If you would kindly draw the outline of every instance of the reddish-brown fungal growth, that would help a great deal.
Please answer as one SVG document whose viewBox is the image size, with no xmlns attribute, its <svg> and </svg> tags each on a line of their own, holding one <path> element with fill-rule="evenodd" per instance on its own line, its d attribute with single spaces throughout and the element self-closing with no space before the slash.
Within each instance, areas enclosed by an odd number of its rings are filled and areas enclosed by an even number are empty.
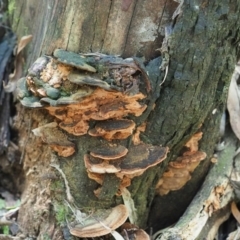
<svg viewBox="0 0 240 240">
<path fill-rule="evenodd" d="M 75 153 L 75 147 L 71 146 L 65 146 L 50 144 L 50 146 L 52 150 L 57 152 L 59 156 L 66 157 L 70 156 Z"/>
<path fill-rule="evenodd" d="M 170 162 L 167 169 L 163 174 L 162 178 L 159 181 L 156 187 L 156 192 L 161 195 L 164 195 L 169 193 L 169 191 L 172 191 L 181 189 L 186 183 L 188 181 L 192 178 L 191 177 L 190 173 L 192 173 L 202 160 L 204 160 L 207 156 L 205 152 L 198 151 L 198 142 L 200 138 L 201 140 L 202 134 L 203 133 L 197 133 L 188 141 L 186 145 L 189 149 L 189 151 L 185 152 L 182 156 L 177 158 L 174 162 Z"/>
<path fill-rule="evenodd" d="M 124 176 L 121 180 L 121 182 L 117 193 L 116 194 L 117 196 L 121 196 L 122 195 L 122 191 L 126 188 L 131 185 L 131 178 L 126 176 Z"/>
<path fill-rule="evenodd" d="M 132 134 L 135 127 L 135 123 L 131 120 L 125 119 L 116 119 L 118 120 L 112 119 L 114 120 L 110 120 L 102 121 L 97 123 L 94 129 L 92 129 L 87 133 L 92 136 L 100 136 L 108 140 L 119 139 L 125 139 L 128 137 Z"/>
<path fill-rule="evenodd" d="M 120 119 L 129 115 L 132 114 L 136 116 L 140 116 L 146 108 L 148 106 L 138 102 L 146 97 L 141 93 L 133 95 L 125 95 L 123 92 L 109 91 L 100 88 L 96 88 L 90 95 L 83 98 L 76 103 L 66 105 L 62 105 L 52 106 L 46 107 L 51 115 L 55 116 L 60 122 L 59 126 L 71 134 L 79 136 L 87 133 L 89 127 L 88 120 L 95 120 Z M 129 131 L 125 135 L 123 130 L 121 135 L 119 132 L 120 137 L 129 136 L 132 132 L 135 126 L 134 122 L 126 119 L 126 123 L 130 125 L 124 130 Z M 94 131 L 90 130 L 89 134 L 94 135 L 92 136 L 98 135 L 98 131 L 96 134 L 94 133 L 98 130 Z M 109 138 L 112 136 L 110 134 L 106 136 Z M 115 134 L 116 138 L 119 134 Z M 120 124 L 121 120 L 118 120 Z M 64 99 L 61 101 L 65 101 Z"/>
<path fill-rule="evenodd" d="M 123 146 L 119 145 L 106 145 L 104 146 L 103 146 L 93 149 L 90 151 L 90 155 L 96 158 L 99 158 L 105 160 L 113 160 L 118 159 L 126 155 L 128 151 L 128 149 Z"/>
<path fill-rule="evenodd" d="M 78 225 L 77 225 L 70 229 L 70 233 L 75 236 L 77 237 L 86 238 L 91 238 L 105 235 L 110 233 L 114 230 L 121 226 L 126 220 L 128 217 L 128 213 L 127 208 L 123 205 L 119 205 L 111 209 L 100 209 L 93 213 L 83 221 L 84 222 Z"/>
<path fill-rule="evenodd" d="M 198 151 L 198 142 L 202 137 L 203 133 L 201 132 L 199 132 L 195 134 L 190 138 L 190 140 L 184 145 L 189 148 L 189 151 L 193 152 Z"/>
<path fill-rule="evenodd" d="M 87 170 L 88 176 L 89 178 L 95 181 L 99 184 L 102 185 L 103 184 L 104 176 L 103 174 L 94 173 Z"/>
<path fill-rule="evenodd" d="M 140 140 L 140 134 L 141 132 L 145 132 L 146 128 L 146 122 L 143 123 L 139 126 L 137 128 L 134 134 L 133 133 L 132 141 L 134 145 L 137 145 L 143 142 Z"/>
</svg>

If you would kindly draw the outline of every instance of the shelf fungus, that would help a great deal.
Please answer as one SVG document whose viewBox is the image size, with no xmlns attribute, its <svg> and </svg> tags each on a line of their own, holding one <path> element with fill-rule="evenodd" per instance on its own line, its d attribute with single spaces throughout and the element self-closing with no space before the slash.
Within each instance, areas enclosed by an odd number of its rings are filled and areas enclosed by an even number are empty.
<svg viewBox="0 0 240 240">
<path fill-rule="evenodd" d="M 73 235 L 77 237 L 86 238 L 90 238 L 102 236 L 110 233 L 119 227 L 126 221 L 128 217 L 128 213 L 127 208 L 123 205 L 121 204 L 111 209 L 101 209 L 97 210 L 89 216 L 84 219 L 81 223 L 82 224 L 75 225 L 74 227 L 70 227 L 70 233 Z"/>
<path fill-rule="evenodd" d="M 207 157 L 206 153 L 201 151 L 198 151 L 198 142 L 201 138 L 202 137 L 202 133 L 200 132 L 195 134 L 191 137 L 191 138 L 185 145 L 186 148 L 187 146 L 187 151 L 183 153 L 182 157 L 178 157 L 175 161 L 169 163 L 167 169 L 163 174 L 162 178 L 158 181 L 156 188 L 156 193 L 160 194 L 161 195 L 165 195 L 172 191 L 181 189 L 191 178 L 191 174 L 199 164 L 199 163 Z"/>
<path fill-rule="evenodd" d="M 52 122 L 47 124 L 46 124 L 37 128 L 32 130 L 32 131 L 36 137 L 37 136 L 41 137 L 44 142 L 48 144 L 53 150 L 57 152 L 59 156 L 67 157 L 72 155 L 75 151 L 75 144 L 68 140 L 67 136 L 59 129 L 56 122 Z"/>
<path fill-rule="evenodd" d="M 106 140 L 121 139 L 125 139 L 131 135 L 132 135 L 133 131 L 135 128 L 135 124 L 132 120 L 122 119 L 118 119 L 114 120 L 111 120 L 101 121 L 97 123 L 93 129 L 89 130 L 88 134 L 92 136 L 99 136 L 105 138 Z"/>
<path fill-rule="evenodd" d="M 47 56 L 43 56 L 35 61 L 28 71 L 28 75 L 18 81 L 18 96 L 23 106 L 35 108 L 44 108 L 48 110 L 49 114 L 55 117 L 60 127 L 67 132 L 76 136 L 80 136 L 88 133 L 90 120 L 101 121 L 106 122 L 97 123 L 94 129 L 89 130 L 89 134 L 116 139 L 129 137 L 135 127 L 135 122 L 123 118 L 130 115 L 139 116 L 144 112 L 147 107 L 146 103 L 146 97 L 151 87 L 151 85 L 146 73 L 140 68 L 135 59 L 124 59 L 115 56 L 100 54 L 78 54 L 58 49 L 54 51 L 53 57 Z M 113 126 L 121 125 L 126 130 L 118 130 L 117 133 L 112 132 L 110 124 Z M 108 128 L 102 125 L 109 124 Z M 101 133 L 106 130 L 106 134 Z"/>
<path fill-rule="evenodd" d="M 119 188 L 119 192 L 116 192 L 117 195 L 121 195 L 121 189 L 126 187 L 131 184 L 131 179 L 144 173 L 147 169 L 156 165 L 163 161 L 166 157 L 168 152 L 168 148 L 158 146 L 154 146 L 146 144 L 141 144 L 135 145 L 129 147 L 127 152 L 124 147 L 120 146 L 116 147 L 115 145 L 114 149 L 109 148 L 105 148 L 101 150 L 90 150 L 90 154 L 86 154 L 84 157 L 85 165 L 89 174 L 89 178 L 93 179 L 102 185 L 104 182 L 102 175 L 108 173 L 114 173 L 121 181 Z M 95 192 L 99 194 L 99 190 Z M 117 150 L 117 155 L 116 152 L 116 148 Z"/>
<path fill-rule="evenodd" d="M 108 160 L 113 160 L 118 159 L 126 155 L 128 151 L 129 150 L 125 147 L 120 145 L 106 145 L 99 148 L 99 147 L 92 150 L 91 149 L 90 155 L 96 158 L 98 158 Z"/>
</svg>

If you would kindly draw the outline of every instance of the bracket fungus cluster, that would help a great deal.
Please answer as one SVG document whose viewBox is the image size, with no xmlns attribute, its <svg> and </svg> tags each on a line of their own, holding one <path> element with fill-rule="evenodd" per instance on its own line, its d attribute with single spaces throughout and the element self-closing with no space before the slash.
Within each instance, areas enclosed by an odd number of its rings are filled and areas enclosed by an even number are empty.
<svg viewBox="0 0 240 240">
<path fill-rule="evenodd" d="M 50 115 L 54 116 L 58 126 L 65 131 L 76 136 L 80 136 L 88 133 L 92 136 L 100 136 L 109 140 L 126 138 L 131 135 L 135 127 L 135 122 L 123 118 L 132 115 L 139 117 L 148 106 L 143 102 L 150 87 L 149 79 L 140 80 L 146 77 L 146 74 L 142 74 L 142 71 L 133 59 L 123 59 L 118 57 L 101 54 L 92 54 L 82 55 L 58 49 L 54 51 L 54 57 L 46 56 L 41 57 L 35 61 L 28 71 L 28 75 L 18 81 L 18 96 L 22 104 L 27 107 L 47 109 Z M 96 124 L 95 128 L 89 131 L 89 121 L 101 121 Z M 142 86 L 143 92 L 139 91 Z"/>
<path fill-rule="evenodd" d="M 115 174 L 117 177 L 121 179 L 121 183 L 119 187 L 118 195 L 121 195 L 121 189 L 126 187 L 131 184 L 131 179 L 144 173 L 147 169 L 156 165 L 163 161 L 166 157 L 168 152 L 168 148 L 158 146 L 154 146 L 142 143 L 138 145 L 131 145 L 128 149 L 120 145 L 116 146 L 102 146 L 98 149 L 91 150 L 90 154 L 86 154 L 84 157 L 85 165 L 89 173 L 89 177 L 97 182 L 101 185 L 103 184 L 104 175 L 101 174 L 111 173 Z M 97 197 L 102 189 L 100 188 L 95 191 Z"/>
<path fill-rule="evenodd" d="M 135 124 L 132 120 L 124 119 L 118 119 L 114 120 L 110 120 L 102 121 L 98 122 L 95 126 L 95 128 L 89 130 L 88 134 L 95 137 L 99 136 L 107 140 L 120 139 L 125 139 L 131 135 L 132 135 L 133 131 L 135 128 Z"/>
<path fill-rule="evenodd" d="M 162 178 L 158 181 L 156 188 L 156 193 L 161 195 L 165 195 L 172 191 L 181 189 L 186 183 L 188 181 L 191 179 L 191 174 L 199 164 L 200 162 L 206 158 L 206 153 L 201 151 L 198 151 L 198 142 L 202 137 L 202 132 L 201 132 L 194 134 L 191 138 L 185 145 L 188 149 L 188 151 L 184 152 L 182 156 L 177 158 L 174 162 L 170 162 L 167 169 L 163 174 Z"/>
<path fill-rule="evenodd" d="M 97 198 L 104 186 L 106 174 L 112 174 L 119 184 L 114 194 L 121 195 L 121 189 L 125 188 L 130 185 L 133 177 L 140 175 L 149 168 L 158 164 L 164 160 L 168 152 L 168 147 L 155 146 L 141 142 L 139 135 L 141 131 L 145 131 L 145 124 L 138 126 L 132 119 L 140 117 L 147 108 L 147 96 L 152 88 L 148 75 L 135 58 L 123 59 L 119 57 L 101 54 L 78 54 L 57 49 L 52 56 L 44 56 L 37 59 L 28 71 L 28 75 L 18 81 L 18 96 L 22 105 L 32 108 L 42 108 L 47 110 L 50 115 L 54 117 L 54 122 L 39 127 L 33 131 L 35 135 L 40 136 L 59 156 L 67 157 L 75 153 L 75 145 L 67 138 L 68 134 L 74 135 L 76 139 L 87 134 L 89 139 L 98 138 L 98 146 L 88 149 L 83 158 L 90 179 L 95 180 L 100 186 L 94 191 Z M 71 234 L 80 237 L 92 237 L 104 235 L 123 224 L 128 216 L 124 205 L 120 205 L 108 211 L 97 210 L 96 218 L 92 217 L 88 218 L 91 223 L 85 223 L 71 228 Z M 95 220 L 101 218 L 101 222 Z"/>
</svg>

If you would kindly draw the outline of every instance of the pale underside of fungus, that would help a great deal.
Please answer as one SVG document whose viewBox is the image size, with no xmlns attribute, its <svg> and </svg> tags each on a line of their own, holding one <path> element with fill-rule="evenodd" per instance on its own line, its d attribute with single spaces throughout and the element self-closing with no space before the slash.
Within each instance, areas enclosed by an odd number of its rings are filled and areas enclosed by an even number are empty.
<svg viewBox="0 0 240 240">
<path fill-rule="evenodd" d="M 128 212 L 125 206 L 122 204 L 110 209 L 101 209 L 97 210 L 89 216 L 87 216 L 83 222 L 78 224 L 73 227 L 70 228 L 70 233 L 75 236 L 83 238 L 86 237 L 96 237 L 105 235 L 111 233 L 111 232 L 119 227 L 127 220 L 128 216 Z"/>
</svg>

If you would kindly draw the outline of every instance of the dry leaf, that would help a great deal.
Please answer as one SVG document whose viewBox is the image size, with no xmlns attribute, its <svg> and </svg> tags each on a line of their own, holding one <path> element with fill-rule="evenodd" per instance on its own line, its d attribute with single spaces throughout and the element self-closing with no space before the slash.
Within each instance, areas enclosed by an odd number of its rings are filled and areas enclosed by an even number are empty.
<svg viewBox="0 0 240 240">
<path fill-rule="evenodd" d="M 131 193 L 126 189 L 128 188 L 123 188 L 122 191 L 122 196 L 124 204 L 126 207 L 128 211 L 129 215 L 129 219 L 132 224 L 136 224 L 137 220 L 137 212 L 135 207 L 134 202 L 131 196 Z"/>
<path fill-rule="evenodd" d="M 17 80 L 21 78 L 23 70 L 22 71 L 23 67 L 24 60 L 22 56 L 21 52 L 32 39 L 32 35 L 28 35 L 21 38 L 18 44 L 17 49 L 16 55 L 14 63 L 14 72 L 9 75 L 9 81 L 7 85 L 3 85 L 5 92 L 14 92 L 16 88 L 16 86 Z"/>
<path fill-rule="evenodd" d="M 227 107 L 229 112 L 230 118 L 230 123 L 233 131 L 239 140 L 240 138 L 240 91 L 237 84 L 237 81 L 239 77 L 239 66 L 236 66 L 234 72 L 232 76 L 231 81 L 229 88 L 227 103 Z"/>
<path fill-rule="evenodd" d="M 28 36 L 23 36 L 20 40 L 18 44 L 17 51 L 17 55 L 21 52 L 32 39 L 34 37 L 31 35 L 26 35 Z"/>
</svg>

